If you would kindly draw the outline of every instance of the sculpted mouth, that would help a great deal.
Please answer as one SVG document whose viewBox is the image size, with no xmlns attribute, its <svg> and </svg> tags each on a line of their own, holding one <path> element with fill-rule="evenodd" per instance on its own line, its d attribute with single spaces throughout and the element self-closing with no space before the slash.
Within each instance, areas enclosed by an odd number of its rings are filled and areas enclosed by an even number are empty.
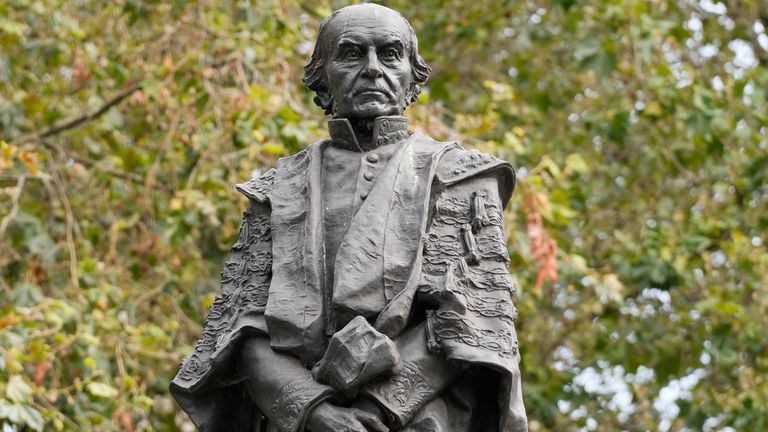
<svg viewBox="0 0 768 432">
<path fill-rule="evenodd" d="M 360 95 L 366 93 L 377 93 L 387 95 L 388 93 L 384 90 L 377 88 L 365 88 L 367 89 L 362 89 L 356 92 L 356 95 Z"/>
</svg>

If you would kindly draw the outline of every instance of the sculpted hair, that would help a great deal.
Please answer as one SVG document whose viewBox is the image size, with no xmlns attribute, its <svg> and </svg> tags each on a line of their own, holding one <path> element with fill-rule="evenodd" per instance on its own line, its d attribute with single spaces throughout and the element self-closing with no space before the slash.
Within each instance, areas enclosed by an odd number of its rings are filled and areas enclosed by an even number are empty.
<svg viewBox="0 0 768 432">
<path fill-rule="evenodd" d="M 331 43 L 327 38 L 327 26 L 342 10 L 338 10 L 321 23 L 316 43 L 310 61 L 304 68 L 304 76 L 302 80 L 309 90 L 314 91 L 316 95 L 313 100 L 319 106 L 324 109 L 325 114 L 332 114 L 333 104 L 333 99 L 328 87 L 324 66 L 331 51 Z M 408 29 L 408 38 L 406 42 L 409 52 L 409 61 L 411 65 L 412 81 L 406 97 L 406 106 L 416 101 L 420 92 L 420 84 L 426 82 L 431 72 L 431 68 L 418 53 L 418 41 L 414 30 L 408 21 L 399 12 L 395 11 L 404 21 Z"/>
</svg>

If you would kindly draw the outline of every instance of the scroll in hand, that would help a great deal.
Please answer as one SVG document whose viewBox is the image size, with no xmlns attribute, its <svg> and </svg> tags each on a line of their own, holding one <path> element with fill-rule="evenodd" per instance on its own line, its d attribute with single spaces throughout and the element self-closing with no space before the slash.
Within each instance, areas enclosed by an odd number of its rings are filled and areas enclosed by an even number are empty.
<svg viewBox="0 0 768 432">
<path fill-rule="evenodd" d="M 312 376 L 317 381 L 331 386 L 348 396 L 353 396 L 359 386 L 380 375 L 391 375 L 399 372 L 400 364 L 400 357 L 394 342 L 390 338 L 374 329 L 363 317 L 358 316 L 332 337 L 324 355 L 312 370 Z"/>
</svg>

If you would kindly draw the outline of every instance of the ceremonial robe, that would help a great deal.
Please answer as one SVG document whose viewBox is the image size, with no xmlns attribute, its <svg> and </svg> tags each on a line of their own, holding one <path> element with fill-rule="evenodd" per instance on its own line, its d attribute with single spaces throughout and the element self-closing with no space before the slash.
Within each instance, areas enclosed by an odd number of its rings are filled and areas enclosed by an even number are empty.
<svg viewBox="0 0 768 432">
<path fill-rule="evenodd" d="M 357 315 L 408 351 L 397 374 L 377 378 L 359 388 L 359 393 L 376 401 L 388 414 L 393 430 L 448 432 L 519 432 L 527 430 L 520 380 L 518 345 L 514 325 L 517 313 L 512 301 L 516 288 L 508 272 L 509 258 L 503 232 L 502 212 L 514 190 L 514 171 L 508 163 L 476 151 L 467 151 L 455 143 L 436 142 L 420 133 L 406 133 L 400 117 L 377 119 L 372 142 L 395 146 L 374 182 L 356 204 L 345 234 L 333 246 L 335 257 L 328 261 L 323 199 L 323 156 L 334 141 L 355 142 L 351 127 L 343 122 L 331 128 L 332 138 L 319 141 L 300 153 L 280 160 L 276 168 L 236 187 L 249 199 L 238 240 L 223 268 L 221 290 L 213 303 L 194 353 L 184 361 L 171 386 L 172 393 L 200 430 L 231 431 L 241 430 L 293 432 L 303 430 L 307 414 L 317 403 L 329 398 L 343 405 L 344 399 L 332 387 L 314 382 L 308 371 L 323 356 L 330 337 Z M 299 359 L 307 369 L 307 375 L 288 381 L 270 397 L 271 405 L 257 407 L 239 384 L 246 379 L 238 362 L 243 339 L 267 336 L 273 350 Z"/>
</svg>

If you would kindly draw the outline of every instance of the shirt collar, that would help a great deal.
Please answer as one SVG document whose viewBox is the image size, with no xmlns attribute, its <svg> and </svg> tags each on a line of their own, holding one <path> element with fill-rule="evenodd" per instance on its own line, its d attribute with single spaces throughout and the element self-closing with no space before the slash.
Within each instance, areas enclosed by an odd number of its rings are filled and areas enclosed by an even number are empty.
<svg viewBox="0 0 768 432">
<path fill-rule="evenodd" d="M 370 151 L 381 146 L 395 143 L 407 138 L 409 134 L 407 130 L 408 122 L 407 118 L 402 116 L 382 116 L 374 120 L 372 139 L 370 144 L 363 144 L 359 143 L 355 135 L 351 124 L 348 119 L 344 118 L 333 119 L 328 122 L 329 131 L 333 146 L 347 150 L 362 152 Z"/>
</svg>

